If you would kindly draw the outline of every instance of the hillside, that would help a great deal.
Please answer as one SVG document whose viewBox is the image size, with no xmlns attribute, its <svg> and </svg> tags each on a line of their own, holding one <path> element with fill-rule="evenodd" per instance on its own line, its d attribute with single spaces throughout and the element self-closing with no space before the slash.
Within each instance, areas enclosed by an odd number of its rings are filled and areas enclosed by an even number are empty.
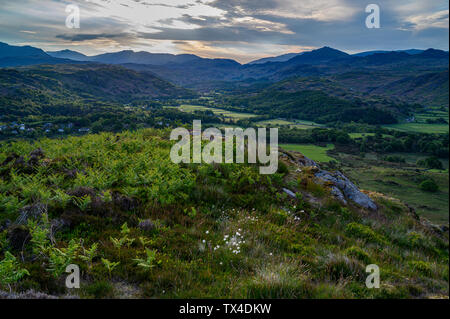
<svg viewBox="0 0 450 319">
<path fill-rule="evenodd" d="M 241 93 L 223 97 L 221 103 L 228 105 L 237 110 L 256 113 L 260 115 L 268 115 L 272 118 L 279 118 L 300 119 L 314 121 L 318 123 L 347 122 L 359 122 L 371 124 L 395 123 L 398 116 L 403 116 L 413 110 L 412 106 L 383 99 L 376 96 L 369 96 L 360 94 L 342 86 L 338 83 L 325 78 L 308 77 L 304 78 L 295 78 L 283 81 L 254 92 L 250 89 L 248 93 Z"/>
<path fill-rule="evenodd" d="M 449 106 L 449 74 L 448 69 L 445 71 L 428 73 L 421 75 L 407 77 L 376 88 L 370 91 L 373 93 L 397 98 L 401 100 L 422 104 L 428 106 Z"/>
<path fill-rule="evenodd" d="M 146 52 L 123 51 L 92 56 L 86 56 L 77 52 L 68 50 L 47 52 L 31 47 L 19 47 L 2 44 L 0 48 L 0 66 L 14 66 L 38 64 L 58 64 L 95 62 L 110 64 L 119 64 L 131 70 L 155 74 L 162 79 L 183 87 L 204 92 L 238 90 L 256 84 L 271 84 L 295 77 L 318 77 L 331 78 L 348 91 L 356 90 L 360 93 L 371 93 L 402 103 L 406 103 L 437 106 L 448 106 L 445 90 L 448 84 L 443 76 L 429 77 L 429 73 L 448 72 L 449 53 L 441 50 L 430 49 L 424 50 L 374 51 L 353 55 L 329 47 L 325 47 L 295 55 L 284 55 L 279 57 L 269 58 L 243 65 L 231 59 L 207 59 L 189 54 L 158 54 Z M 429 90 L 423 95 L 425 88 L 410 89 L 416 84 L 422 86 L 427 77 L 431 81 Z"/>
<path fill-rule="evenodd" d="M 0 42 L 0 67 L 9 67 L 30 65 L 41 64 L 62 64 L 73 63 L 73 60 L 55 58 L 49 55 L 39 48 L 35 48 L 30 46 L 12 46 L 2 42 Z"/>
<path fill-rule="evenodd" d="M 32 114 L 38 114 L 47 106 L 81 105 L 87 100 L 100 101 L 116 103 L 128 103 L 137 99 L 144 99 L 186 97 L 196 96 L 192 92 L 175 86 L 149 73 L 140 73 L 118 66 L 88 64 L 90 65 L 60 65 L 27 67 L 14 69 L 0 69 L 0 110 L 6 114 L 13 114 L 17 112 L 23 115 Z"/>
<path fill-rule="evenodd" d="M 64 139 L 44 139 L 33 143 L 23 142 L 2 143 L 0 150 L 0 250 L 3 256 L 0 265 L 9 264 L 10 268 L 0 267 L 0 278 L 11 278 L 11 270 L 16 276 L 8 282 L 12 292 L 19 293 L 31 290 L 64 297 L 68 293 L 59 282 L 64 280 L 64 270 L 67 264 L 75 263 L 81 267 L 81 289 L 70 292 L 82 298 L 134 297 L 179 298 L 392 298 L 440 297 L 448 294 L 448 236 L 438 228 L 418 218 L 401 202 L 378 193 L 368 193 L 376 208 L 366 209 L 349 200 L 344 204 L 332 195 L 329 183 L 320 182 L 317 166 L 297 153 L 287 153 L 281 157 L 279 174 L 260 176 L 256 166 L 242 164 L 208 165 L 175 165 L 169 159 L 171 142 L 167 140 L 169 131 L 144 130 L 132 133 L 91 135 Z M 365 289 L 365 266 L 372 263 L 378 264 L 382 272 L 381 289 Z M 297 193 L 295 198 L 289 197 L 283 187 Z"/>
</svg>

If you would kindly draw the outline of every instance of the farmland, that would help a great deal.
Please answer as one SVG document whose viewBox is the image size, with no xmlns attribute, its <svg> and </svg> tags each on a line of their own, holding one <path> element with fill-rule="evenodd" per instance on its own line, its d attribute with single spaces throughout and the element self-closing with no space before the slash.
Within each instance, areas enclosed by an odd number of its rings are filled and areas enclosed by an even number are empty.
<svg viewBox="0 0 450 319">
<path fill-rule="evenodd" d="M 329 162 L 335 159 L 327 155 L 327 151 L 333 149 L 335 145 L 329 144 L 325 147 L 313 145 L 303 144 L 281 144 L 280 147 L 287 150 L 300 152 L 309 158 L 315 161 L 322 162 Z"/>
</svg>

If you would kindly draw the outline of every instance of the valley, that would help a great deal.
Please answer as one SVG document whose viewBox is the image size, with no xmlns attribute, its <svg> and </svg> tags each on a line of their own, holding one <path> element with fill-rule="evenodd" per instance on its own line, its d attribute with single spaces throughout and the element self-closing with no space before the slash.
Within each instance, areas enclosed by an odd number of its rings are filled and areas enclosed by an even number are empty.
<svg viewBox="0 0 450 319">
<path fill-rule="evenodd" d="M 61 298 L 355 298 L 440 298 L 448 296 L 449 154 L 448 52 L 434 49 L 366 52 L 351 54 L 328 47 L 241 64 L 231 59 L 205 58 L 190 54 L 167 54 L 126 51 L 89 56 L 71 50 L 49 51 L 0 43 L 0 290 L 8 294 L 40 293 Z M 183 126 L 194 137 L 193 120 L 201 120 L 203 128 L 278 128 L 279 169 L 272 175 L 258 174 L 259 163 L 226 164 L 186 163 L 176 164 L 169 158 L 174 141 L 170 140 L 171 130 Z M 74 293 L 61 285 L 66 265 L 79 264 L 83 283 Z M 383 270 L 381 289 L 366 289 L 366 265 L 375 263 Z"/>
</svg>

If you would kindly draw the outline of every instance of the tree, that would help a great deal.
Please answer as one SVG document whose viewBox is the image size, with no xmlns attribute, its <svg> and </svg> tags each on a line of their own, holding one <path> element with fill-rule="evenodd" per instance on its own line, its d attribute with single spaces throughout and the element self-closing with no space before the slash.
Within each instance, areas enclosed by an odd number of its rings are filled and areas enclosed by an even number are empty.
<svg viewBox="0 0 450 319">
<path fill-rule="evenodd" d="M 421 190 L 429 192 L 437 192 L 439 189 L 439 187 L 434 180 L 430 179 L 426 179 L 428 180 L 423 181 L 419 186 Z"/>
</svg>

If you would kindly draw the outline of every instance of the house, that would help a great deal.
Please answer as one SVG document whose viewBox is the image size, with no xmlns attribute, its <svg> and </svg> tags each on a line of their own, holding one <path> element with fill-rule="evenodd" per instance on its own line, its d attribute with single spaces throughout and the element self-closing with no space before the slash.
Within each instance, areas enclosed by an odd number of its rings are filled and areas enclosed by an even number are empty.
<svg viewBox="0 0 450 319">
<path fill-rule="evenodd" d="M 81 128 L 77 130 L 79 131 L 77 132 L 86 133 L 90 131 L 90 129 L 88 128 Z"/>
<path fill-rule="evenodd" d="M 61 128 L 59 129 L 58 130 L 59 133 L 64 133 L 64 129 Z"/>
</svg>

